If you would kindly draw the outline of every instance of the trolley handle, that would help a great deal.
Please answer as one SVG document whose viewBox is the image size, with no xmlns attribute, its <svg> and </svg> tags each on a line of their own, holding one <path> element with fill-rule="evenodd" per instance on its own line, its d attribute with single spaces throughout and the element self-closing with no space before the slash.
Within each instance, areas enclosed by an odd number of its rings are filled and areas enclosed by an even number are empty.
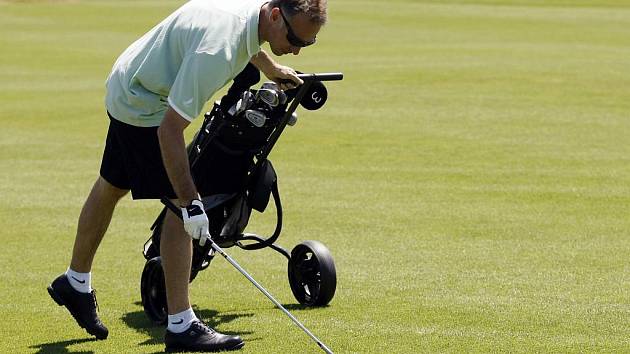
<svg viewBox="0 0 630 354">
<path fill-rule="evenodd" d="M 296 75 L 305 82 L 320 81 L 338 81 L 343 80 L 343 73 L 338 72 L 336 73 L 300 73 Z M 281 79 L 279 83 L 293 83 L 293 81 L 289 79 Z"/>
<path fill-rule="evenodd" d="M 304 81 L 338 81 L 343 80 L 343 73 L 311 73 L 309 74 L 298 74 L 297 76 Z"/>
</svg>

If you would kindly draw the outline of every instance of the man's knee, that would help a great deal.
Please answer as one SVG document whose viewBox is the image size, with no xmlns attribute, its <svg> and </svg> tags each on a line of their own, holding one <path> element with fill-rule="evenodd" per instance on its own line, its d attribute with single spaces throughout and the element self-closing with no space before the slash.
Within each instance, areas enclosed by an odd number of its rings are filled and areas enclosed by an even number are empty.
<svg viewBox="0 0 630 354">
<path fill-rule="evenodd" d="M 167 208 L 167 212 L 165 216 L 164 223 L 165 227 L 170 229 L 173 230 L 173 229 L 178 231 L 183 230 L 183 224 L 180 216 L 176 215 L 174 212 Z M 177 199 L 173 199 L 175 200 L 171 200 L 175 205 L 179 205 Z"/>
<path fill-rule="evenodd" d="M 96 187 L 104 194 L 108 196 L 117 201 L 126 195 L 130 191 L 127 189 L 122 189 L 115 186 L 110 183 L 101 176 L 100 175 L 96 183 Z"/>
<path fill-rule="evenodd" d="M 184 228 L 181 217 L 176 215 L 169 209 L 165 216 L 163 227 L 163 237 L 165 233 L 169 235 L 172 239 L 190 239 Z M 178 201 L 173 199 L 174 204 L 178 206 Z"/>
</svg>

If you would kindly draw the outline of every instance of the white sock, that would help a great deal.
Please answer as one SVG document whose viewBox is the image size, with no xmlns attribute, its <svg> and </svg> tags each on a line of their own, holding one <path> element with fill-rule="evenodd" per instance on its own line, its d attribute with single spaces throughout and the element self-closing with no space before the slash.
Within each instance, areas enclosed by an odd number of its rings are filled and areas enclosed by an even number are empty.
<svg viewBox="0 0 630 354">
<path fill-rule="evenodd" d="M 188 308 L 188 309 L 173 315 L 168 315 L 168 323 L 167 330 L 173 333 L 181 333 L 185 331 L 190 327 L 191 323 L 198 320 L 192 308 Z"/>
<path fill-rule="evenodd" d="M 65 273 L 72 287 L 76 290 L 82 293 L 89 293 L 92 291 L 91 284 L 91 272 L 85 273 L 79 273 L 69 268 Z"/>
</svg>

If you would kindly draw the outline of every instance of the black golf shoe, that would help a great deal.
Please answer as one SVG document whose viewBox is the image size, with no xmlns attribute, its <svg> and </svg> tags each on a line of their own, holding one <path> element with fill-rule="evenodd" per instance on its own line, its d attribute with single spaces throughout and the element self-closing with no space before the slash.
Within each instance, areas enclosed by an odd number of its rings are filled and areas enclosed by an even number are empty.
<svg viewBox="0 0 630 354">
<path fill-rule="evenodd" d="M 78 323 L 80 327 L 84 328 L 88 333 L 94 336 L 98 339 L 106 339 L 108 335 L 108 330 L 98 317 L 97 312 L 97 306 L 95 290 L 90 293 L 81 293 L 74 289 L 69 282 L 66 275 L 62 274 L 54 280 L 47 290 L 54 301 L 60 306 L 65 306 Z"/>
<path fill-rule="evenodd" d="M 166 352 L 212 352 L 236 350 L 242 348 L 245 342 L 238 336 L 225 335 L 217 332 L 200 321 L 194 321 L 187 330 L 181 333 L 173 333 L 167 330 L 165 334 L 165 338 Z"/>
</svg>

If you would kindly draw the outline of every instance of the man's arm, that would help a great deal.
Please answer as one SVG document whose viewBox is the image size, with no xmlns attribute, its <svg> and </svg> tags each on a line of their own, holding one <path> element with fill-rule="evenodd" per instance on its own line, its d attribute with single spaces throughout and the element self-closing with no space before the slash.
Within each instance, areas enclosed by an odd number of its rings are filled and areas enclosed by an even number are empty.
<svg viewBox="0 0 630 354">
<path fill-rule="evenodd" d="M 298 77 L 296 71 L 289 67 L 281 65 L 276 62 L 263 50 L 262 50 L 250 59 L 250 61 L 257 68 L 264 73 L 266 77 L 278 84 L 280 88 L 284 90 L 294 88 L 298 85 L 303 84 L 303 81 Z M 290 80 L 294 83 L 287 83 L 282 81 L 285 80 Z"/>
<path fill-rule="evenodd" d="M 183 225 L 186 232 L 194 239 L 198 239 L 201 246 L 205 245 L 206 241 L 209 237 L 209 222 L 202 203 L 199 199 L 199 195 L 193 181 L 190 169 L 183 132 L 190 123 L 174 110 L 170 106 L 166 112 L 163 120 L 157 132 L 163 162 L 170 181 L 178 197 L 181 208 Z"/>
<path fill-rule="evenodd" d="M 169 107 L 161 124 L 157 131 L 163 162 L 170 181 L 179 199 L 180 206 L 185 206 L 190 205 L 191 201 L 199 198 L 198 193 L 193 181 L 190 169 L 183 131 L 191 123 L 176 112 L 176 111 Z"/>
</svg>

